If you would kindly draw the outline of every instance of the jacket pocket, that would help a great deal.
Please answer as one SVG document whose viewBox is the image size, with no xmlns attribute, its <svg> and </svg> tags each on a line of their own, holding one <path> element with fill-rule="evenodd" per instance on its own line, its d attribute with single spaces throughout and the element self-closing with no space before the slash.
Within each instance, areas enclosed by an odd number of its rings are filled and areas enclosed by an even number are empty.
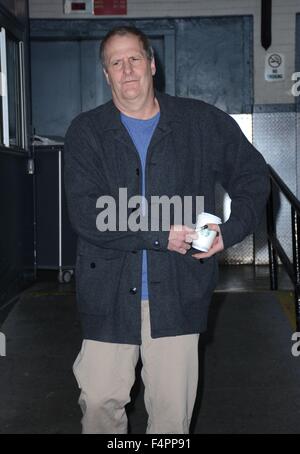
<svg viewBox="0 0 300 454">
<path fill-rule="evenodd" d="M 105 257 L 85 255 L 81 254 L 77 256 L 75 275 L 76 283 L 76 297 L 79 312 L 91 315 L 105 316 L 111 313 L 116 302 L 119 288 L 119 284 L 121 276 L 123 259 L 121 255 L 109 255 Z"/>
<path fill-rule="evenodd" d="M 181 269 L 181 276 L 182 294 L 187 296 L 187 300 L 200 298 L 208 292 L 213 290 L 216 284 L 217 272 L 217 260 L 215 255 L 205 259 L 201 262 L 190 255 L 183 256 L 183 263 Z"/>
</svg>

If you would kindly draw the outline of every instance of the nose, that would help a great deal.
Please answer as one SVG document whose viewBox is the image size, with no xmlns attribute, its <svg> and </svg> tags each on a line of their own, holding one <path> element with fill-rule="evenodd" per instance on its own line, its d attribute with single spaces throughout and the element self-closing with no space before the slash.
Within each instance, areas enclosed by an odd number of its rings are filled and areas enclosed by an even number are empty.
<svg viewBox="0 0 300 454">
<path fill-rule="evenodd" d="M 124 60 L 123 63 L 123 70 L 126 75 L 130 75 L 132 72 L 132 68 L 131 64 L 129 60 Z"/>
</svg>

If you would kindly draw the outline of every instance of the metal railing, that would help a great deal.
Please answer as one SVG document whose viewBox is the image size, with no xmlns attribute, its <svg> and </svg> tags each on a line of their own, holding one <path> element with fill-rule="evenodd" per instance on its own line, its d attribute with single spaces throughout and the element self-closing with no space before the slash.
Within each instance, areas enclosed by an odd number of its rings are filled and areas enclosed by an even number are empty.
<svg viewBox="0 0 300 454">
<path fill-rule="evenodd" d="M 268 244 L 269 258 L 270 280 L 271 290 L 278 290 L 278 257 L 279 257 L 294 286 L 296 322 L 297 331 L 300 331 L 300 202 L 291 191 L 271 166 L 269 166 L 271 190 L 267 205 L 267 224 Z M 274 216 L 274 186 L 283 194 L 289 203 L 291 208 L 292 243 L 293 259 L 292 263 L 278 240 L 276 232 L 276 224 Z"/>
</svg>

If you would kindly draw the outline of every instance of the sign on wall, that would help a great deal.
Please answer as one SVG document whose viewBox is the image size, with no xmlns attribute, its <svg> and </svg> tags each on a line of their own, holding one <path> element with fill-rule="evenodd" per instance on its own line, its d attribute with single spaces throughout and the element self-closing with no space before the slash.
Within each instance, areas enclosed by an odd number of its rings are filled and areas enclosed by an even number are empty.
<svg viewBox="0 0 300 454">
<path fill-rule="evenodd" d="M 94 15 L 126 15 L 127 13 L 127 0 L 94 0 Z"/>
<path fill-rule="evenodd" d="M 284 76 L 285 68 L 284 55 L 280 53 L 268 53 L 267 55 L 266 53 L 265 64 L 265 80 L 268 81 L 274 82 L 275 81 L 280 81 L 284 80 L 285 74 Z"/>
<path fill-rule="evenodd" d="M 93 13 L 93 0 L 65 0 L 64 3 L 64 13 L 67 14 L 84 14 L 84 13 L 92 15 Z"/>
<path fill-rule="evenodd" d="M 123 15 L 127 14 L 127 0 L 64 0 L 64 14 L 73 14 L 104 15 Z"/>
</svg>

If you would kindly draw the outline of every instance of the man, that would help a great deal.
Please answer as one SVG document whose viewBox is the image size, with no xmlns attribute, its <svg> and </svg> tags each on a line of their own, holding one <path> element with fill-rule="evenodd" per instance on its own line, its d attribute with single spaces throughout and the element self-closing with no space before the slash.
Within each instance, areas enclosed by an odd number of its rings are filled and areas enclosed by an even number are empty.
<svg viewBox="0 0 300 454">
<path fill-rule="evenodd" d="M 76 274 L 77 301 L 82 323 L 84 340 L 73 369 L 81 391 L 79 402 L 83 412 L 83 433 L 127 433 L 127 421 L 125 406 L 130 400 L 130 391 L 135 379 L 135 369 L 140 353 L 143 364 L 142 377 L 145 386 L 145 404 L 149 417 L 146 433 L 188 433 L 197 390 L 198 376 L 198 335 L 205 330 L 210 299 L 217 281 L 216 253 L 240 241 L 254 230 L 262 215 L 268 192 L 268 172 L 264 159 L 245 138 L 236 123 L 225 113 L 200 101 L 173 97 L 155 92 L 152 80 L 156 70 L 152 50 L 145 35 L 133 27 L 120 27 L 109 32 L 102 42 L 100 50 L 104 73 L 112 93 L 112 101 L 78 116 L 72 123 L 66 135 L 65 148 L 65 186 L 71 223 L 78 235 Z M 128 196 L 143 195 L 151 207 L 151 196 L 193 196 L 203 195 L 205 212 L 215 214 L 214 189 L 216 181 L 220 181 L 231 197 L 231 216 L 223 225 L 208 225 L 219 233 L 208 253 L 198 252 L 190 246 L 197 234 L 191 226 L 174 224 L 174 215 L 166 230 L 160 221 L 158 229 L 121 229 L 120 213 L 125 208 L 118 200 L 120 188 L 126 188 Z M 117 229 L 100 229 L 96 218 L 104 207 L 98 200 L 105 195 L 115 200 Z M 193 220 L 198 215 L 193 206 Z M 145 216 L 145 201 L 141 211 Z M 130 208 L 125 214 L 130 217 Z"/>
</svg>

